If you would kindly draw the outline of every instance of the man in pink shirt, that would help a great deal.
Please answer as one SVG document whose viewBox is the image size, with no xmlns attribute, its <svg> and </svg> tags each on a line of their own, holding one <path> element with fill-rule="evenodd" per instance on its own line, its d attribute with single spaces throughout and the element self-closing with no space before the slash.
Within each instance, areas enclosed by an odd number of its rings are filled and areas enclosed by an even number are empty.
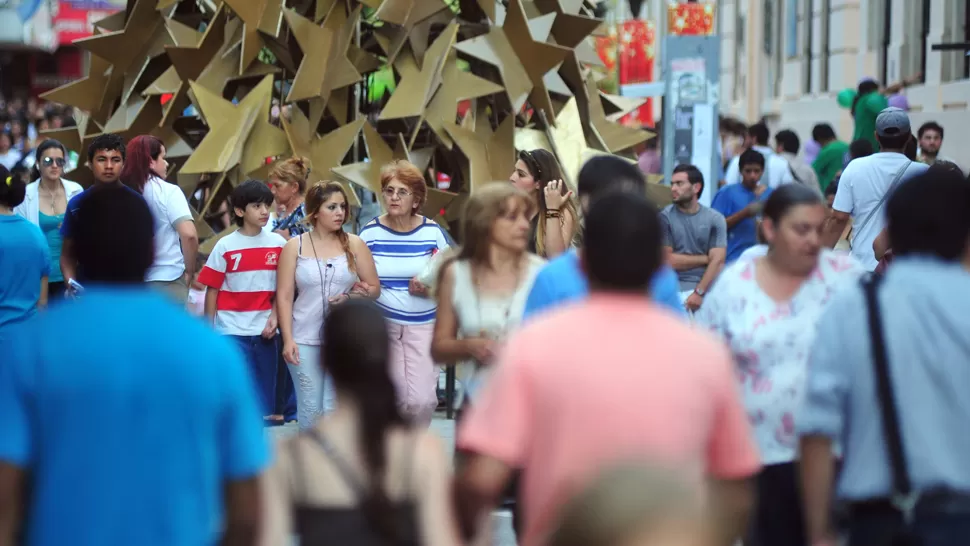
<svg viewBox="0 0 970 546">
<path fill-rule="evenodd" d="M 563 306 L 531 321 L 509 340 L 497 362 L 494 375 L 459 430 L 458 447 L 470 455 L 457 474 L 455 497 L 458 516 L 466 536 L 472 536 L 482 513 L 493 507 L 514 468 L 522 468 L 521 510 L 525 525 L 521 545 L 541 545 L 559 506 L 603 468 L 621 461 L 646 460 L 690 473 L 701 483 L 707 477 L 710 497 L 726 545 L 743 534 L 753 497 L 750 480 L 760 469 L 759 457 L 739 395 L 731 360 L 724 346 L 651 302 L 646 294 L 650 280 L 662 261 L 660 230 L 656 208 L 640 195 L 616 192 L 596 200 L 587 217 L 581 261 L 591 287 L 590 299 Z"/>
</svg>

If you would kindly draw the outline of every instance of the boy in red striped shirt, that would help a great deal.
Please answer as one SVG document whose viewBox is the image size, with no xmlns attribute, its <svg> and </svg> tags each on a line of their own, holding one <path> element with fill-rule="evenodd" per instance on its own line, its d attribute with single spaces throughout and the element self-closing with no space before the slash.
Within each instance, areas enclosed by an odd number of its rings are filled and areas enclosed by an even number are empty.
<svg viewBox="0 0 970 546">
<path fill-rule="evenodd" d="M 280 235 L 262 230 L 268 221 L 273 195 L 267 184 L 251 179 L 236 187 L 229 197 L 238 229 L 217 242 L 199 276 L 199 282 L 207 287 L 205 299 L 205 315 L 220 333 L 234 338 L 245 354 L 263 406 L 263 416 L 270 417 L 274 409 L 278 358 L 279 352 L 275 299 L 277 266 L 282 249 L 286 242 Z"/>
</svg>

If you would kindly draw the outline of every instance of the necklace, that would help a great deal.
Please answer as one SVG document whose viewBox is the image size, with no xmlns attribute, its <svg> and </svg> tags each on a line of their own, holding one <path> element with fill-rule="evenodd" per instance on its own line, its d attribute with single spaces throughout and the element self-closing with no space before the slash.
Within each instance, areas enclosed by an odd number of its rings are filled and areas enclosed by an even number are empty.
<svg viewBox="0 0 970 546">
<path fill-rule="evenodd" d="M 479 328 L 483 331 L 487 332 L 492 339 L 497 340 L 504 338 L 509 329 L 509 321 L 512 307 L 521 279 L 523 266 L 519 262 L 516 266 L 514 287 L 511 293 L 501 300 L 500 310 L 499 314 L 502 318 L 498 329 L 491 331 L 485 330 L 484 318 L 482 310 L 482 306 L 481 285 L 480 280 L 475 273 L 475 269 L 473 264 L 469 263 L 471 277 L 474 288 L 474 294 L 478 318 Z M 491 298 L 496 300 L 499 298 Z"/>
<path fill-rule="evenodd" d="M 315 248 L 313 238 L 314 232 L 310 232 L 308 236 L 314 256 L 314 261 L 316 262 L 321 285 L 321 291 L 323 307 L 322 308 L 324 317 L 329 313 L 329 305 L 332 285 L 337 272 L 334 272 L 329 278 L 329 282 L 327 282 L 327 276 L 321 263 L 321 260 Z M 331 270 L 333 265 L 328 262 L 326 267 L 328 274 Z"/>
<path fill-rule="evenodd" d="M 50 200 L 50 208 L 52 213 L 56 214 L 56 205 L 58 192 L 57 189 L 51 190 L 44 187 L 42 183 L 39 183 L 39 187 L 45 190 Z"/>
</svg>

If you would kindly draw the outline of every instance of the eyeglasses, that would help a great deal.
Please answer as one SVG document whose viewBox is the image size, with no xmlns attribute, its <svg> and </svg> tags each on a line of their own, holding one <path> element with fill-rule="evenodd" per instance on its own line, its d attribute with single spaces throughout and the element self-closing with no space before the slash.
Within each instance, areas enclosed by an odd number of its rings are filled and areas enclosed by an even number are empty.
<svg viewBox="0 0 970 546">
<path fill-rule="evenodd" d="M 45 167 L 50 167 L 56 164 L 57 167 L 63 168 L 66 164 L 66 160 L 63 158 L 46 157 L 42 159 L 42 165 Z"/>
<path fill-rule="evenodd" d="M 393 198 L 395 195 L 401 198 L 406 198 L 412 196 L 412 192 L 405 189 L 396 189 L 388 187 L 383 190 L 383 195 L 388 198 Z"/>
</svg>

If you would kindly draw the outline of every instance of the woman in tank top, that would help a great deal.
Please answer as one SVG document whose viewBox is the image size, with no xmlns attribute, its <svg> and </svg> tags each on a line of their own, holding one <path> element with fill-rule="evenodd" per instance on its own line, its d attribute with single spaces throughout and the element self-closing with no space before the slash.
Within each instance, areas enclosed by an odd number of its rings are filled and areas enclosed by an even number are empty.
<svg viewBox="0 0 970 546">
<path fill-rule="evenodd" d="M 378 277 L 371 252 L 359 237 L 347 234 L 341 227 L 349 220 L 348 199 L 342 186 L 335 182 L 322 182 L 309 189 L 305 201 L 306 217 L 314 229 L 288 241 L 281 255 L 277 277 L 277 302 L 280 328 L 283 340 L 283 355 L 295 385 L 299 427 L 303 430 L 309 429 L 320 415 L 333 409 L 335 401 L 333 388 L 317 364 L 320 360 L 321 332 L 324 318 L 331 309 L 353 297 L 378 298 L 380 290 Z"/>
<path fill-rule="evenodd" d="M 335 382 L 338 400 L 337 410 L 319 420 L 312 428 L 282 444 L 277 458 L 266 479 L 266 523 L 260 543 L 266 546 L 288 545 L 295 534 L 302 546 L 450 546 L 460 544 L 450 501 L 450 470 L 440 442 L 433 432 L 409 427 L 399 411 L 394 386 L 389 371 L 390 348 L 388 331 L 380 309 L 368 302 L 353 301 L 335 308 L 324 321 L 323 359 L 308 366 L 324 366 Z"/>
<path fill-rule="evenodd" d="M 544 258 L 553 258 L 566 251 L 572 246 L 578 231 L 578 210 L 573 195 L 562 178 L 561 169 L 554 155 L 542 148 L 529 151 L 519 151 L 510 182 L 533 197 L 536 207 L 531 218 L 528 250 Z"/>
<path fill-rule="evenodd" d="M 521 321 L 526 300 L 535 278 L 544 261 L 528 252 L 529 222 L 536 207 L 529 195 L 512 185 L 493 184 L 486 187 L 471 196 L 465 205 L 462 222 L 463 244 L 456 257 L 442 267 L 438 288 L 439 306 L 432 342 L 432 354 L 436 361 L 449 363 L 473 361 L 473 372 L 458 374 L 464 376 L 463 384 L 466 401 L 473 400 L 485 380 L 493 356 L 499 344 Z"/>
</svg>

